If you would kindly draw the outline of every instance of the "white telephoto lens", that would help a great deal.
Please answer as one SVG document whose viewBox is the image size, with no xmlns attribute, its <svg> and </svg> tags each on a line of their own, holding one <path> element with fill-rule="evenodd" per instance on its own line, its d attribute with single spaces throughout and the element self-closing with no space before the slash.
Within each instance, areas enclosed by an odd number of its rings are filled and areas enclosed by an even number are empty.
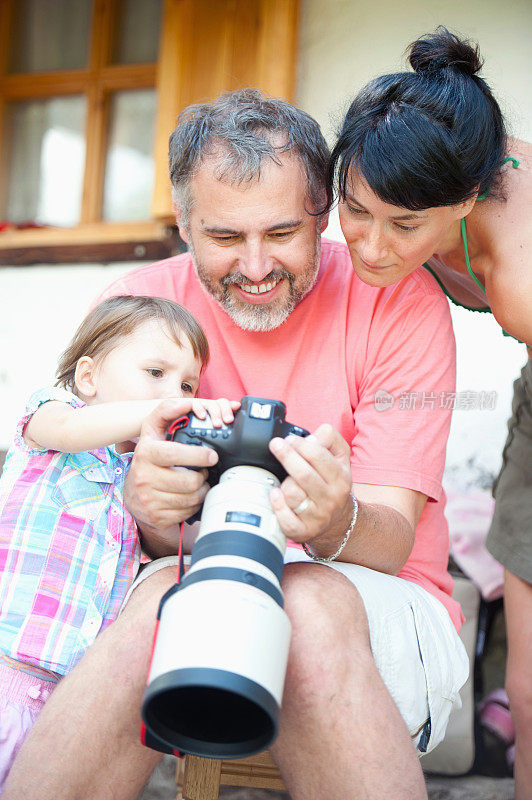
<svg viewBox="0 0 532 800">
<path fill-rule="evenodd" d="M 184 752 L 217 758 L 235 758 L 250 755 L 268 747 L 276 737 L 290 641 L 290 624 L 283 607 L 281 581 L 286 541 L 271 508 L 268 492 L 280 482 L 269 472 L 258 467 L 238 466 L 227 470 L 205 499 L 199 534 L 193 549 L 191 567 L 177 589 L 162 601 L 158 629 L 143 706 L 143 715 L 147 728 L 170 747 Z"/>
</svg>

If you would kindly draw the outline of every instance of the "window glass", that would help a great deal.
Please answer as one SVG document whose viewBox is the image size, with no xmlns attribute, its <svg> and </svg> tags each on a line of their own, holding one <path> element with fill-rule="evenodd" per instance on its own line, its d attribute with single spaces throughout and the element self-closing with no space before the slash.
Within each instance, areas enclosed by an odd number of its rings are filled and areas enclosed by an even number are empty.
<svg viewBox="0 0 532 800">
<path fill-rule="evenodd" d="M 117 24 L 115 28 L 115 36 L 113 56 L 113 62 L 125 64 L 151 62 L 157 61 L 161 14 L 161 0 L 121 0 L 117 17 Z"/>
<path fill-rule="evenodd" d="M 13 4 L 13 22 L 9 72 L 33 72 L 55 70 L 79 69 L 87 66 L 88 45 L 90 28 L 91 0 L 17 0 Z"/>
<path fill-rule="evenodd" d="M 154 178 L 153 143 L 156 106 L 156 94 L 154 89 L 117 92 L 113 96 L 111 101 L 108 146 L 105 175 L 103 210 L 103 219 L 107 221 L 146 219 L 150 217 L 150 209 Z"/>
<path fill-rule="evenodd" d="M 8 167 L 6 186 L 7 197 L 3 217 L 17 223 L 31 221 L 43 224 L 67 226 L 79 223 L 81 203 L 85 154 L 85 129 L 86 99 L 79 95 L 13 103 L 7 105 L 5 110 L 7 163 Z"/>
</svg>

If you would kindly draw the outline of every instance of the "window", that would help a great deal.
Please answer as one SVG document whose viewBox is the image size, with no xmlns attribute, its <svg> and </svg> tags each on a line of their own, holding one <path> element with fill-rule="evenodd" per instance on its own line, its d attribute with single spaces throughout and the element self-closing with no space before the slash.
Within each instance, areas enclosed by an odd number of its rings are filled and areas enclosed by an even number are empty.
<svg viewBox="0 0 532 800">
<path fill-rule="evenodd" d="M 268 93 L 291 97 L 294 76 L 297 0 L 0 0 L 0 221 L 0 263 L 162 257 L 175 242 L 169 181 L 166 168 L 168 139 L 180 109 L 191 102 L 216 96 L 222 91 L 246 85 L 258 86 Z"/>
</svg>

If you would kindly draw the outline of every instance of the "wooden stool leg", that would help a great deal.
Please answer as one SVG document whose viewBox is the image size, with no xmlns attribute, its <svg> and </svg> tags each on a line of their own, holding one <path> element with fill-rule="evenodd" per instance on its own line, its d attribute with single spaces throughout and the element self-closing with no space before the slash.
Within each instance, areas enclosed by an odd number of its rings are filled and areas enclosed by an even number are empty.
<svg viewBox="0 0 532 800">
<path fill-rule="evenodd" d="M 219 796 L 219 791 L 222 761 L 218 760 L 203 758 L 190 755 L 186 757 L 183 782 L 183 800 L 216 800 Z"/>
<path fill-rule="evenodd" d="M 185 758 L 178 758 L 177 760 L 175 778 L 176 787 L 177 791 L 176 800 L 183 800 L 183 786 L 185 771 Z"/>
</svg>

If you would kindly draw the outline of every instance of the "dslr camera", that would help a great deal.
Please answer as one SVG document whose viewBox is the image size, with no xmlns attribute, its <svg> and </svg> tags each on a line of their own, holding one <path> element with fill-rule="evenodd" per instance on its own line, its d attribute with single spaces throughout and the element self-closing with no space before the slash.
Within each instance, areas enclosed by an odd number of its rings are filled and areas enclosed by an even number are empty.
<svg viewBox="0 0 532 800">
<path fill-rule="evenodd" d="M 193 547 L 189 572 L 161 599 L 153 652 L 142 708 L 145 744 L 163 752 L 180 752 L 219 759 L 249 756 L 270 746 L 276 736 L 290 640 L 290 623 L 284 610 L 281 586 L 286 541 L 270 505 L 269 492 L 286 477 L 285 469 L 267 448 L 272 437 L 307 436 L 309 431 L 285 421 L 286 407 L 281 401 L 245 396 L 232 424 L 215 429 L 209 417 L 202 421 L 192 413 L 177 419 L 169 426 L 167 439 L 188 444 L 211 447 L 219 454 L 219 462 L 209 470 L 210 489 L 203 504 L 199 534 Z"/>
</svg>

